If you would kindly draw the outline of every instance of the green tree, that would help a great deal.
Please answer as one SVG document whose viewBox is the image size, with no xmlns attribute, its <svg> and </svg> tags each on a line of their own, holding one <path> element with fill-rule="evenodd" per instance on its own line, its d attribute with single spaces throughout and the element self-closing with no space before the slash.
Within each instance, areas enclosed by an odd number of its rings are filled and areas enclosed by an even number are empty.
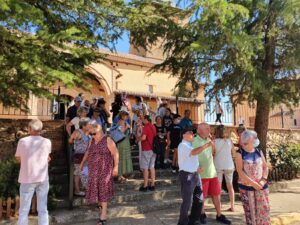
<svg viewBox="0 0 300 225">
<path fill-rule="evenodd" d="M 245 99 L 256 104 L 256 112 L 255 129 L 261 142 L 262 149 L 266 152 L 266 140 L 270 109 L 277 104 L 284 104 L 291 106 L 299 103 L 300 91 L 300 79 L 299 75 L 300 59 L 300 0 L 206 0 L 190 0 L 185 2 L 184 10 L 179 10 L 173 7 L 159 6 L 148 1 L 133 1 L 133 5 L 139 12 L 130 18 L 128 23 L 132 31 L 132 40 L 135 45 L 147 48 L 163 39 L 162 46 L 166 55 L 166 59 L 162 64 L 155 66 L 154 70 L 167 70 L 180 78 L 178 85 L 184 88 L 187 82 L 192 82 L 195 89 L 199 88 L 196 82 L 205 78 L 209 81 L 212 73 L 216 79 L 212 83 L 207 92 L 209 96 L 214 97 L 219 94 L 236 94 L 235 103 Z M 141 18 L 137 19 L 141 11 L 145 15 Z"/>
<path fill-rule="evenodd" d="M 0 0 L 0 101 L 3 105 L 17 107 L 26 110 L 27 100 L 30 93 L 39 96 L 51 97 L 51 93 L 47 89 L 58 81 L 62 81 L 67 86 L 84 86 L 84 79 L 88 76 L 83 67 L 96 59 L 104 57 L 94 50 L 98 46 L 113 48 L 117 39 L 121 37 L 123 31 L 124 17 L 124 0 L 75 0 L 63 1 L 41 0 Z"/>
</svg>

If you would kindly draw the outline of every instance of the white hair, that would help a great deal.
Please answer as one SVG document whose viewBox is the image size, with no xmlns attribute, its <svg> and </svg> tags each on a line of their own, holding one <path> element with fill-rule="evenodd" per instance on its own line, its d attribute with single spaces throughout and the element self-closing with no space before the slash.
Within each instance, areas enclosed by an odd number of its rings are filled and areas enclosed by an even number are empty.
<svg viewBox="0 0 300 225">
<path fill-rule="evenodd" d="M 43 128 L 43 123 L 38 119 L 34 119 L 29 122 L 29 127 L 34 131 L 38 132 L 42 130 Z"/>
<path fill-rule="evenodd" d="M 249 140 L 257 138 L 257 133 L 254 131 L 249 130 L 245 130 L 241 135 L 241 139 L 242 143 L 248 143 L 249 141 Z"/>
</svg>

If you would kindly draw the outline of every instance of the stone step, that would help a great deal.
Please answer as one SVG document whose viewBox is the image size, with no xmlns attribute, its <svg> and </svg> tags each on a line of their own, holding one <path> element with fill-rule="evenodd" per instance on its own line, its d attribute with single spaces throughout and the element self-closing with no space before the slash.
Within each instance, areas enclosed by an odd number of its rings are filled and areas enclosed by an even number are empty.
<svg viewBox="0 0 300 225">
<path fill-rule="evenodd" d="M 130 216 L 130 215 L 156 211 L 173 208 L 178 208 L 182 200 L 179 198 L 174 198 L 172 199 L 156 201 L 143 201 L 138 204 L 134 203 L 129 204 L 127 203 L 115 205 L 108 208 L 108 218 L 114 218 Z M 59 225 L 70 224 L 73 222 L 82 222 L 82 223 L 93 220 L 99 218 L 99 212 L 95 210 L 95 207 L 79 207 L 81 208 L 76 208 L 71 211 L 67 210 L 59 210 L 52 212 L 51 220 L 53 225 Z"/>
<path fill-rule="evenodd" d="M 180 196 L 180 188 L 177 186 L 168 186 L 166 187 L 158 188 L 154 191 L 141 192 L 137 190 L 132 190 L 120 192 L 119 193 L 117 192 L 110 204 L 111 205 L 125 204 L 134 202 L 136 203 L 144 201 L 150 201 L 148 202 L 157 201 L 161 201 L 165 199 L 169 199 Z M 88 205 L 85 198 L 75 198 L 74 201 L 74 207 L 77 207 L 84 206 Z"/>
</svg>

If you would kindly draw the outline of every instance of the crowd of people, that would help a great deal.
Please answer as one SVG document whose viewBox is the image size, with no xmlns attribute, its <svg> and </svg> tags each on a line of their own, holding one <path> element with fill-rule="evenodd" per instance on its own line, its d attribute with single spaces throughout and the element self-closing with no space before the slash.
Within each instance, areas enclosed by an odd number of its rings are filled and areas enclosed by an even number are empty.
<svg viewBox="0 0 300 225">
<path fill-rule="evenodd" d="M 233 186 L 233 174 L 236 168 L 239 175 L 239 187 L 247 224 L 257 225 L 270 223 L 268 195 L 268 169 L 264 156 L 258 147 L 259 141 L 255 132 L 248 130 L 241 126 L 236 130 L 239 137 L 239 147 L 234 147 L 229 130 L 223 125 L 218 125 L 213 135 L 207 123 L 201 123 L 196 129 L 191 119 L 191 111 L 186 109 L 183 116 L 172 112 L 166 101 L 158 100 L 158 106 L 154 116 L 150 116 L 150 110 L 141 97 L 137 96 L 135 104 L 131 106 L 125 94 L 116 95 L 115 100 L 112 104 L 110 113 L 106 108 L 104 98 L 93 98 L 91 103 L 81 94 L 74 99 L 74 104 L 68 110 L 66 117 L 66 129 L 69 136 L 69 143 L 73 145 L 74 153 L 74 194 L 81 197 L 85 196 L 89 203 L 97 203 L 101 212 L 98 225 L 106 225 L 108 204 L 114 196 L 114 182 L 126 183 L 133 171 L 132 152 L 132 145 L 139 149 L 139 166 L 143 174 L 144 184 L 138 190 L 142 192 L 155 191 L 156 169 L 170 169 L 174 174 L 178 173 L 181 186 L 182 203 L 178 225 L 194 225 L 207 223 L 207 217 L 205 213 L 204 199 L 211 197 L 216 211 L 216 221 L 225 224 L 231 224 L 230 220 L 221 211 L 221 197 L 223 176 L 225 180 L 230 199 L 230 206 L 229 211 L 235 211 L 235 196 Z M 28 225 L 28 213 L 32 195 L 36 191 L 39 210 L 39 224 L 47 225 L 47 194 L 49 189 L 48 174 L 48 163 L 50 159 L 51 145 L 50 140 L 41 137 L 42 121 L 34 120 L 29 123 L 29 136 L 20 140 L 17 148 L 16 157 L 21 163 L 19 182 L 21 183 L 20 192 L 21 203 L 19 224 Z M 216 113 L 222 115 L 222 109 L 218 109 Z M 112 123 L 107 122 L 112 113 Z M 39 161 L 38 165 L 31 160 Z"/>
</svg>

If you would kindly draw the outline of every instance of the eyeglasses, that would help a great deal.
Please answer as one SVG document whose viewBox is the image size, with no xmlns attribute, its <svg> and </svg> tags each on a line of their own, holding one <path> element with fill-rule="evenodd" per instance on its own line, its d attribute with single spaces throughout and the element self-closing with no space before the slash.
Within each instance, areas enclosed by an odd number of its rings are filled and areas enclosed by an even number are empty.
<svg viewBox="0 0 300 225">
<path fill-rule="evenodd" d="M 90 133 L 91 136 L 94 136 L 98 133 Z"/>
</svg>

